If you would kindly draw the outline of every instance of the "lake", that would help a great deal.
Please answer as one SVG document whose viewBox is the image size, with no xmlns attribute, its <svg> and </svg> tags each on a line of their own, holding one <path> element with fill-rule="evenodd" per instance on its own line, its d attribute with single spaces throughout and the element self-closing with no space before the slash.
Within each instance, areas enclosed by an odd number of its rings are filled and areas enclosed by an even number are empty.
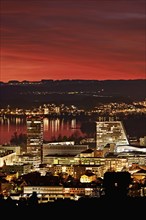
<svg viewBox="0 0 146 220">
<path fill-rule="evenodd" d="M 69 119 L 51 118 L 51 119 L 46 117 L 43 119 L 44 131 L 44 140 L 47 141 L 52 141 L 54 137 L 56 138 L 61 135 L 62 137 L 65 136 L 68 138 L 72 135 L 76 134 L 77 135 L 83 137 L 86 135 L 81 131 L 80 126 L 81 128 L 81 121 L 78 120 L 74 118 L 75 119 Z M 26 118 L 24 117 L 13 117 L 7 118 L 5 117 L 1 117 L 0 120 L 0 144 L 4 144 L 9 143 L 12 136 L 16 131 L 19 136 L 20 133 L 25 134 L 26 134 Z"/>
<path fill-rule="evenodd" d="M 78 137 L 94 137 L 95 131 L 96 130 L 95 125 L 96 119 L 90 118 L 90 117 L 85 119 L 73 118 L 52 118 L 46 117 L 43 119 L 44 129 L 44 140 L 47 141 L 53 141 L 54 137 L 56 138 L 60 136 L 64 137 L 65 136 L 68 138 L 72 136 L 72 135 L 76 135 Z M 14 117 L 0 117 L 0 144 L 4 144 L 9 143 L 10 140 L 15 131 L 19 135 L 20 133 L 25 134 L 26 134 L 26 117 L 18 117 L 12 116 Z M 146 115 L 143 115 L 137 116 L 132 115 L 128 117 L 127 116 L 120 119 L 124 122 L 123 123 L 126 131 L 129 137 L 133 137 L 138 139 L 142 137 L 146 136 Z"/>
</svg>

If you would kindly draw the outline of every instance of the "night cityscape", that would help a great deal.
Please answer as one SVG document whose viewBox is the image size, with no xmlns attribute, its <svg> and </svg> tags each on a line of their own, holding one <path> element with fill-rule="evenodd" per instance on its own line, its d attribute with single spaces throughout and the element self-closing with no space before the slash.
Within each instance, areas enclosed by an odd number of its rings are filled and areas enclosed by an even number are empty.
<svg viewBox="0 0 146 220">
<path fill-rule="evenodd" d="M 58 217 L 59 213 L 66 218 L 77 218 L 77 213 L 81 214 L 83 218 L 90 218 L 92 214 L 103 217 L 114 218 L 115 216 L 123 218 L 127 215 L 132 217 L 142 218 L 146 207 L 146 83 L 145 42 L 146 38 L 145 27 L 146 14 L 144 9 L 146 5 L 145 0 L 108 1 L 63 1 L 49 1 L 41 0 L 19 1 L 1 0 L 1 46 L 0 89 L 0 214 L 6 214 L 5 210 L 22 211 L 23 217 L 28 218 L 28 212 L 24 212 L 25 209 L 34 214 L 44 213 Z"/>
</svg>

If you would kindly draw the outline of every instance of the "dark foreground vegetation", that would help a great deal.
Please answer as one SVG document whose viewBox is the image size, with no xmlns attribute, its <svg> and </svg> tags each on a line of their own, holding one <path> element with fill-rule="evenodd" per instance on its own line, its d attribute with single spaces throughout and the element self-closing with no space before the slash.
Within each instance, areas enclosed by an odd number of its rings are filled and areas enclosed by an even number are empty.
<svg viewBox="0 0 146 220">
<path fill-rule="evenodd" d="M 15 213 L 19 212 L 22 216 L 26 218 L 31 215 L 34 217 L 42 217 L 48 215 L 51 217 L 53 214 L 53 218 L 58 217 L 61 219 L 65 219 L 76 218 L 76 219 L 80 216 L 86 219 L 86 217 L 95 216 L 98 220 L 98 216 L 102 216 L 102 218 L 120 218 L 126 219 L 130 215 L 130 219 L 135 218 L 141 219 L 140 218 L 144 217 L 146 208 L 146 197 L 121 197 L 111 195 L 111 197 L 105 196 L 101 198 L 82 198 L 77 201 L 68 199 L 57 199 L 55 202 L 39 203 L 34 199 L 33 201 L 29 201 L 27 204 L 22 201 L 17 202 L 10 199 L 4 203 L 0 200 L 0 213 L 2 214 L 4 213 L 11 217 Z"/>
<path fill-rule="evenodd" d="M 34 217 L 39 217 L 48 216 L 48 218 L 53 218 L 58 217 L 61 219 L 79 218 L 81 216 L 86 219 L 88 217 L 92 218 L 94 217 L 97 219 L 102 217 L 103 219 L 106 218 L 124 219 L 128 218 L 132 219 L 140 219 L 144 217 L 146 208 L 146 197 L 129 197 L 127 193 L 127 188 L 130 182 L 130 176 L 128 172 L 120 173 L 107 172 L 104 177 L 105 194 L 99 198 L 93 197 L 92 198 L 88 197 L 80 197 L 77 201 L 69 199 L 58 199 L 53 202 L 39 203 L 39 201 L 36 192 L 33 192 L 31 196 L 26 200 L 22 200 L 16 201 L 10 198 L 9 196 L 6 200 L 1 194 L 0 201 L 0 214 L 4 213 L 7 217 L 8 215 L 11 217 L 17 213 L 19 212 L 23 218 L 28 218 L 31 214 Z"/>
</svg>

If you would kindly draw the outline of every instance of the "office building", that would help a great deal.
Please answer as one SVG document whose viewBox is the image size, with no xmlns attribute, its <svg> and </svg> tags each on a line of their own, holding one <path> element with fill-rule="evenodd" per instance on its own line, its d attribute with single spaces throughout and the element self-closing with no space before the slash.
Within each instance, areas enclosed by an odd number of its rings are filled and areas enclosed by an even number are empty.
<svg viewBox="0 0 146 220">
<path fill-rule="evenodd" d="M 129 145 L 129 142 L 122 122 L 120 121 L 99 121 L 101 122 L 96 122 L 96 149 L 102 149 L 108 144 L 115 144 L 115 146 Z"/>
</svg>

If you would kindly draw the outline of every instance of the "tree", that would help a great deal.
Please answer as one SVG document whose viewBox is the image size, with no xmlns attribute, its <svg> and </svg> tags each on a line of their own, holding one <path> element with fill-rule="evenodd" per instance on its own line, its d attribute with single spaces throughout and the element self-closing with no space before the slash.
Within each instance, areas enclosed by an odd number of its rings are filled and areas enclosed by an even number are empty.
<svg viewBox="0 0 146 220">
<path fill-rule="evenodd" d="M 26 146 L 27 140 L 27 135 L 22 133 L 21 132 L 18 136 L 17 132 L 14 132 L 14 133 L 11 138 L 10 141 L 11 145 L 24 146 Z"/>
<path fill-rule="evenodd" d="M 37 204 L 38 206 L 38 197 L 36 192 L 34 190 L 32 194 L 28 199 L 28 205 L 32 207 L 36 206 Z"/>
</svg>

